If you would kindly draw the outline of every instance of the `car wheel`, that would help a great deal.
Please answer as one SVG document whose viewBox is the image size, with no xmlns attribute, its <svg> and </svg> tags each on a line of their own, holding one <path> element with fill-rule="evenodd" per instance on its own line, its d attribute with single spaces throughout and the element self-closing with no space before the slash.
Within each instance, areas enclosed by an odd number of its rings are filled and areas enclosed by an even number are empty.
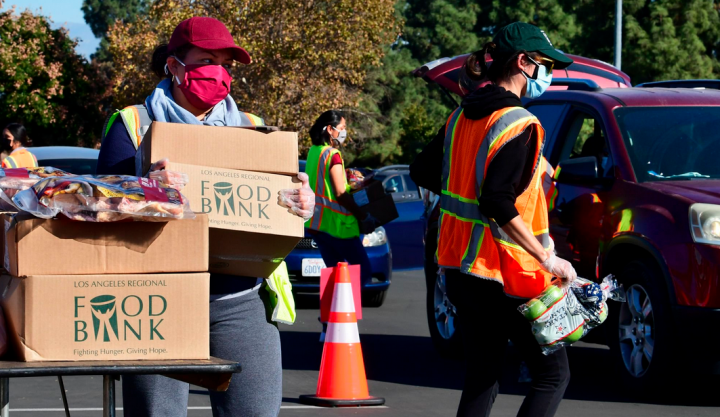
<svg viewBox="0 0 720 417">
<path fill-rule="evenodd" d="M 362 293 L 362 307 L 374 308 L 381 307 L 385 301 L 387 290 L 381 291 L 370 291 Z"/>
<path fill-rule="evenodd" d="M 431 286 L 428 287 L 426 307 L 427 311 L 427 319 L 432 341 L 436 350 L 444 357 L 457 357 L 462 356 L 462 348 L 460 340 L 461 336 L 459 330 L 459 320 L 455 306 L 449 300 L 446 293 L 445 276 L 436 273 Z"/>
<path fill-rule="evenodd" d="M 659 271 L 646 261 L 638 260 L 626 264 L 618 274 L 618 281 L 623 284 L 626 294 L 626 302 L 611 304 L 610 312 L 612 327 L 607 329 L 611 352 L 624 381 L 629 388 L 648 392 L 669 376 L 673 347 L 673 340 L 667 293 L 662 286 L 666 284 Z"/>
</svg>

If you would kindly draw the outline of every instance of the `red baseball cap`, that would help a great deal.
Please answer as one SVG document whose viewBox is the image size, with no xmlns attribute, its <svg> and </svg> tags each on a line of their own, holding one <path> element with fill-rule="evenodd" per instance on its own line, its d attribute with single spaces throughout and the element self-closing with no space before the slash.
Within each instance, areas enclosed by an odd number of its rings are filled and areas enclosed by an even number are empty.
<svg viewBox="0 0 720 417">
<path fill-rule="evenodd" d="M 193 17 L 183 21 L 175 28 L 168 45 L 168 52 L 171 53 L 178 48 L 184 45 L 189 44 L 200 48 L 209 50 L 232 49 L 234 60 L 246 64 L 251 64 L 251 58 L 248 52 L 244 49 L 236 45 L 227 27 L 219 20 L 209 17 Z"/>
</svg>

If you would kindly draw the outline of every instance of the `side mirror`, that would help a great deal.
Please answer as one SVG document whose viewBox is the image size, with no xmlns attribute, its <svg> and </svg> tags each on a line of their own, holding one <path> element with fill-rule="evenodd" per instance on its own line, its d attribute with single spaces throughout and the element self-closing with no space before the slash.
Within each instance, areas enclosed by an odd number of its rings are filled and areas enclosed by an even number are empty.
<svg viewBox="0 0 720 417">
<path fill-rule="evenodd" d="M 397 193 L 398 191 L 397 187 L 394 187 L 390 186 L 386 188 L 385 189 L 386 192 L 391 194 L 393 193 Z"/>
<path fill-rule="evenodd" d="M 560 162 L 556 170 L 556 174 L 555 178 L 558 183 L 575 184 L 586 185 L 599 183 L 597 160 L 595 157 L 582 157 L 578 158 L 570 159 Z"/>
</svg>

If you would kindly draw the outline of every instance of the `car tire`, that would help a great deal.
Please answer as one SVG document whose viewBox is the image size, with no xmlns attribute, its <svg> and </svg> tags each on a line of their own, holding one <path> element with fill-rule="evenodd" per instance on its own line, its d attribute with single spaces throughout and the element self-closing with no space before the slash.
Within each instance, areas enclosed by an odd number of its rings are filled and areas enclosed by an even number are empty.
<svg viewBox="0 0 720 417">
<path fill-rule="evenodd" d="M 387 290 L 380 291 L 368 291 L 362 293 L 362 306 L 369 308 L 376 308 L 381 307 L 384 303 L 387 294 Z"/>
<path fill-rule="evenodd" d="M 644 393 L 656 392 L 671 375 L 673 370 L 671 364 L 673 360 L 674 342 L 669 302 L 664 280 L 657 266 L 646 260 L 634 260 L 621 267 L 617 274 L 617 280 L 623 285 L 626 295 L 626 302 L 611 302 L 608 323 L 612 324 L 606 330 L 612 357 L 626 387 L 635 392 Z"/>
<path fill-rule="evenodd" d="M 444 275 L 437 274 L 437 267 L 433 276 L 426 276 L 427 284 L 426 310 L 428 325 L 432 342 L 437 352 L 442 356 L 448 358 L 461 358 L 463 352 L 461 343 L 460 322 L 455 308 L 447 297 L 445 289 L 445 279 Z"/>
</svg>

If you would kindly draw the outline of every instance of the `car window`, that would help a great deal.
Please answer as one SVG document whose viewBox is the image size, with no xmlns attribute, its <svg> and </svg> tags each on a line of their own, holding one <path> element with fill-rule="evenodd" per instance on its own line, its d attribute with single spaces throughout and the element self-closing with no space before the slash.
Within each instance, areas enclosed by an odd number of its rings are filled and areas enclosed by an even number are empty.
<svg viewBox="0 0 720 417">
<path fill-rule="evenodd" d="M 97 159 L 68 159 L 64 158 L 62 159 L 38 159 L 38 165 L 45 167 L 54 167 L 73 174 L 80 175 L 94 175 L 96 172 Z"/>
<path fill-rule="evenodd" d="M 389 190 L 395 188 L 394 193 L 404 192 L 405 190 L 401 175 L 396 175 L 389 177 L 383 181 L 383 185 L 386 191 L 390 192 Z"/>
<path fill-rule="evenodd" d="M 569 126 L 564 136 L 559 161 L 584 157 L 595 157 L 597 160 L 598 172 L 600 176 L 607 177 L 612 177 L 613 173 L 612 168 L 612 160 L 603 127 L 602 123 L 591 115 L 581 111 L 576 111 L 570 118 Z"/>
<path fill-rule="evenodd" d="M 720 165 L 717 158 L 720 153 L 720 132 L 717 127 L 720 120 L 720 106 L 691 106 L 683 107 L 623 107 L 614 111 L 629 156 L 636 176 L 639 182 L 652 181 L 720 179 Z"/>
<path fill-rule="evenodd" d="M 544 154 L 547 155 L 554 145 L 554 132 L 566 106 L 565 104 L 535 104 L 527 106 L 527 110 L 529 111 L 539 119 L 546 133 L 546 144 L 544 150 Z"/>
<path fill-rule="evenodd" d="M 409 175 L 404 175 L 405 184 L 407 189 L 407 192 L 419 192 L 417 185 L 413 182 Z"/>
</svg>

